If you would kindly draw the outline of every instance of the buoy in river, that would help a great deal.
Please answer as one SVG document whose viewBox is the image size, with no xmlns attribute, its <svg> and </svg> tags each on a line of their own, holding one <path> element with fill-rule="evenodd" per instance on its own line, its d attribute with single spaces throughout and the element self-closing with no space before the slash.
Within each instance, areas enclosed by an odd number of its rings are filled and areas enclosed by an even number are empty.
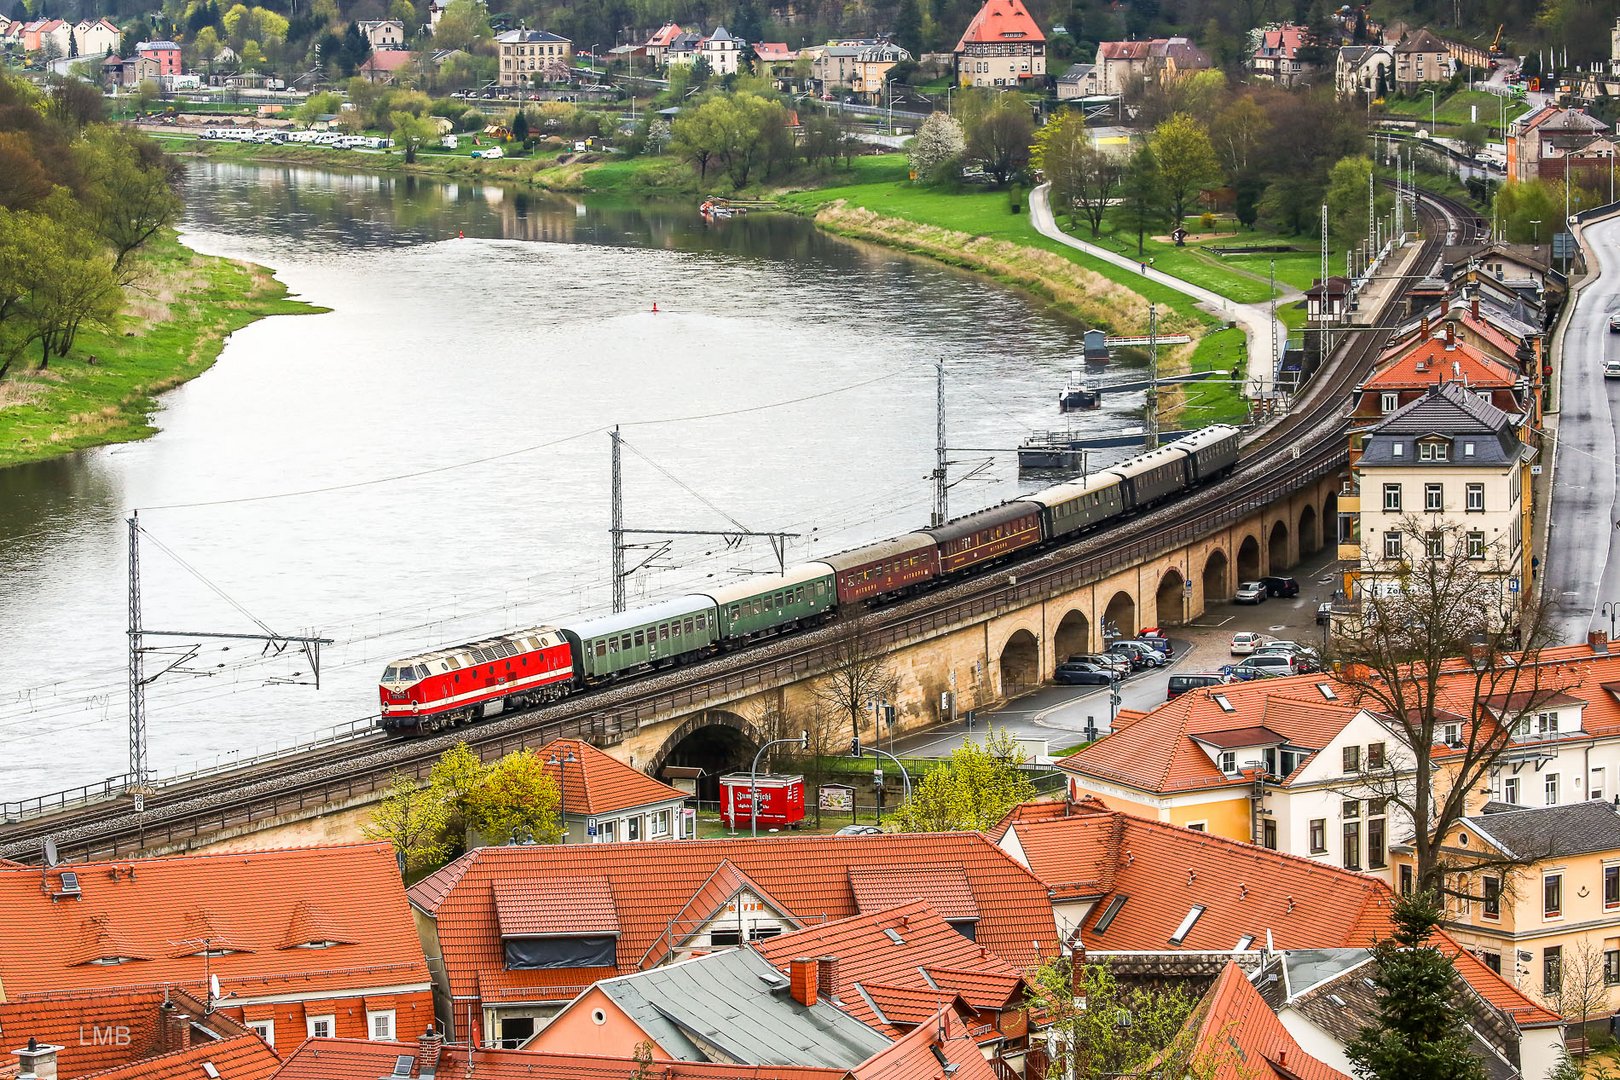
<svg viewBox="0 0 1620 1080">
<path fill-rule="evenodd" d="M 651 310 L 651 313 L 659 313 L 659 309 L 657 303 L 653 302 Z"/>
</svg>

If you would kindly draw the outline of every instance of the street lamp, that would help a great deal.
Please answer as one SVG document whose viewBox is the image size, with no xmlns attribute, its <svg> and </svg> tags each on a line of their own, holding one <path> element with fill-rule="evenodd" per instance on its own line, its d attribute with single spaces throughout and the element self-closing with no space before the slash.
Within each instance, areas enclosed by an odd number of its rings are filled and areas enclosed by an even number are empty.
<svg viewBox="0 0 1620 1080">
<path fill-rule="evenodd" d="M 798 744 L 801 750 L 808 750 L 808 730 L 801 732 L 801 737 L 794 739 L 781 739 L 769 741 L 760 747 L 753 760 L 750 772 L 750 807 L 751 837 L 757 838 L 757 777 L 760 758 L 773 746 L 787 744 Z M 733 824 L 735 820 L 735 812 L 733 808 Z"/>
<path fill-rule="evenodd" d="M 598 55 L 599 43 L 593 43 L 591 50 L 591 54 L 592 60 L 591 69 L 594 76 L 598 75 Z"/>
<path fill-rule="evenodd" d="M 1533 219 L 1531 223 L 1533 227 L 1533 244 L 1539 244 L 1539 226 L 1541 223 L 1541 219 Z"/>
<path fill-rule="evenodd" d="M 553 750 L 544 762 L 548 765 L 557 767 L 558 773 L 559 803 L 559 809 L 562 825 L 562 836 L 561 843 L 567 845 L 569 838 L 569 827 L 566 815 L 566 778 L 564 768 L 566 764 L 577 763 L 578 760 L 570 750 L 560 756 Z"/>
<path fill-rule="evenodd" d="M 1437 94 L 1435 88 L 1430 87 L 1425 91 L 1431 96 L 1431 116 L 1430 139 L 1437 139 L 1436 125 L 1437 127 L 1436 112 Z"/>
</svg>

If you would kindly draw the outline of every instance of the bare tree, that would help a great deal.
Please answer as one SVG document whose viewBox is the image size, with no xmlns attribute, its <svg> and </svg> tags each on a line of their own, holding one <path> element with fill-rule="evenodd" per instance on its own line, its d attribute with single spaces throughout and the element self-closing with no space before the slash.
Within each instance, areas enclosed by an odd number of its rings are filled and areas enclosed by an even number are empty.
<svg viewBox="0 0 1620 1080">
<path fill-rule="evenodd" d="M 1530 720 L 1567 682 L 1538 662 L 1550 632 L 1545 607 L 1524 590 L 1513 590 L 1508 583 L 1520 572 L 1509 561 L 1511 553 L 1458 525 L 1432 523 L 1410 516 L 1401 521 L 1399 554 L 1365 551 L 1358 612 L 1337 625 L 1333 657 L 1355 703 L 1379 715 L 1397 737 L 1399 751 L 1364 779 L 1369 788 L 1392 803 L 1412 823 L 1417 889 L 1453 896 L 1462 895 L 1446 877 L 1463 867 L 1449 865 L 1443 842 L 1488 788 L 1502 756 L 1531 736 Z M 1471 857 L 1466 868 L 1477 875 L 1483 864 Z"/>
<path fill-rule="evenodd" d="M 1606 977 L 1602 945 L 1589 935 L 1581 938 L 1575 945 L 1565 947 L 1557 964 L 1557 984 L 1547 996 L 1566 1019 L 1578 1025 L 1581 1038 L 1576 1054 L 1584 1061 L 1587 1054 L 1586 1026 L 1594 1017 L 1608 1015 L 1609 988 Z"/>
<path fill-rule="evenodd" d="M 851 738 L 859 738 L 864 720 L 874 714 L 873 702 L 891 701 L 896 696 L 899 680 L 889 656 L 872 638 L 860 618 L 852 617 L 840 622 L 830 646 L 833 658 L 830 670 L 811 686 L 812 699 L 829 718 L 840 726 L 847 721 Z"/>
<path fill-rule="evenodd" d="M 804 775 L 814 793 L 815 802 L 813 810 L 817 829 L 821 826 L 820 790 L 826 776 L 825 764 L 828 758 L 841 754 L 849 743 L 841 737 L 845 717 L 827 708 L 819 701 L 802 708 L 792 708 L 786 704 L 785 694 L 779 693 L 776 697 L 753 709 L 748 717 L 764 740 L 791 739 L 806 736 L 806 747 L 802 753 L 791 747 L 782 748 L 782 758 Z"/>
</svg>

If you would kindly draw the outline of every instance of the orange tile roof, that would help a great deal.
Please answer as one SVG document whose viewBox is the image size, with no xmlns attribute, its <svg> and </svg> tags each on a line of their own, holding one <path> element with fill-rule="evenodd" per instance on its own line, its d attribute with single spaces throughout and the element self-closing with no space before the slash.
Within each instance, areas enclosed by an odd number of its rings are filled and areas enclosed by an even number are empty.
<svg viewBox="0 0 1620 1080">
<path fill-rule="evenodd" d="M 1511 1017 L 1521 1028 L 1559 1026 L 1565 1023 L 1560 1015 L 1538 1004 L 1500 974 L 1492 970 L 1472 952 L 1462 947 L 1443 930 L 1436 934 L 1432 943 L 1450 957 L 1459 974 L 1488 1002 Z"/>
<path fill-rule="evenodd" d="M 498 878 L 492 884 L 499 929 L 501 937 L 542 937 L 573 934 L 617 934 L 619 930 L 611 885 L 606 877 L 558 878 L 544 883 Z"/>
<path fill-rule="evenodd" d="M 926 899 L 942 918 L 949 922 L 978 920 L 980 912 L 965 870 L 960 866 L 921 866 L 907 864 L 896 866 L 873 866 L 851 867 L 848 877 L 858 910 L 864 913 L 884 910 L 914 898 Z"/>
<path fill-rule="evenodd" d="M 654 804 L 685 800 L 686 794 L 614 758 L 586 742 L 574 739 L 557 739 L 535 751 L 545 765 L 546 772 L 556 781 L 561 773 L 563 804 L 569 814 L 606 814 Z M 562 761 L 570 752 L 576 762 Z M 548 762 L 553 756 L 560 760 L 555 766 Z"/>
<path fill-rule="evenodd" d="M 803 836 L 755 840 L 722 840 L 590 845 L 485 847 L 469 853 L 410 889 L 411 900 L 436 920 L 451 994 L 461 1001 L 479 996 L 481 989 L 533 987 L 528 1000 L 567 1000 L 573 992 L 548 991 L 545 986 L 590 982 L 606 976 L 597 971 L 581 969 L 505 972 L 492 884 L 496 879 L 535 883 L 597 875 L 610 880 L 620 929 L 615 975 L 641 970 L 644 958 L 726 861 L 784 907 L 786 915 L 800 923 L 851 916 L 859 912 L 851 871 L 881 869 L 891 873 L 909 866 L 961 868 L 978 912 L 977 941 L 1021 970 L 1057 953 L 1055 930 L 1044 888 L 1034 876 L 977 833 L 856 837 Z"/>
<path fill-rule="evenodd" d="M 1363 385 L 1370 390 L 1384 390 L 1425 387 L 1447 381 L 1465 381 L 1471 388 L 1512 389 L 1521 377 L 1512 366 L 1461 340 L 1454 341 L 1449 348 L 1443 337 L 1431 337 L 1395 347 L 1382 356 L 1375 371 Z"/>
<path fill-rule="evenodd" d="M 480 1080 L 626 1080 L 642 1071 L 636 1061 L 620 1058 L 455 1046 L 443 1048 L 435 1064 L 439 1078 L 474 1075 Z M 400 1056 L 419 1057 L 417 1043 L 324 1039 L 310 1039 L 292 1054 L 276 1076 L 276 1080 L 375 1080 L 389 1076 Z M 755 1066 L 658 1060 L 648 1074 L 662 1080 L 848 1080 L 847 1070 L 788 1066 Z M 412 1076 L 421 1076 L 421 1061 L 417 1061 Z"/>
<path fill-rule="evenodd" d="M 1023 822 L 1014 825 L 1024 862 L 1048 887 L 1053 900 L 1062 900 L 1104 895 L 1112 888 L 1120 841 L 1123 835 L 1123 817 L 1103 809 L 1100 813 L 1094 810 L 1088 817 L 1069 819 L 1065 828 L 1027 828 Z"/>
<path fill-rule="evenodd" d="M 1010 42 L 1044 44 L 1045 37 L 1021 0 L 986 0 L 961 37 L 955 49 L 959 53 L 968 43 L 997 43 Z"/>
<path fill-rule="evenodd" d="M 62 991 L 169 985 L 201 991 L 210 972 L 243 1002 L 284 992 L 345 994 L 387 986 L 429 987 L 429 975 L 390 845 L 356 845 L 75 864 L 46 872 L 38 868 L 0 870 L 0 984 L 9 1000 Z M 290 939 L 305 935 L 302 927 L 344 943 L 317 951 L 289 946 Z M 79 897 L 53 897 L 64 871 L 78 874 Z M 227 954 L 203 958 L 205 940 L 210 949 L 228 948 Z M 116 955 L 127 959 L 114 965 L 92 963 Z"/>
<path fill-rule="evenodd" d="M 907 1030 L 936 1016 L 942 1009 L 956 1007 L 959 1002 L 958 996 L 947 991 L 925 987 L 894 986 L 877 983 L 862 983 L 863 998 L 876 1010 L 875 1019 L 864 1021 L 892 1036 L 902 1030 Z M 965 1003 L 961 1003 L 961 1009 L 966 1009 Z M 853 1014 L 855 1009 L 846 1009 Z"/>
<path fill-rule="evenodd" d="M 726 859 L 714 872 L 692 898 L 669 922 L 666 929 L 643 956 L 638 966 L 641 970 L 656 966 L 688 936 L 722 911 L 745 890 L 776 911 L 785 913 L 787 906 Z"/>
<path fill-rule="evenodd" d="M 936 1017 L 919 1024 L 889 1047 L 851 1071 L 851 1080 L 996 1080 L 997 1074 L 973 1040 L 962 1022 L 949 1009 L 939 1011 Z"/>
<path fill-rule="evenodd" d="M 1379 881 L 1322 862 L 1118 812 L 1097 817 L 1114 817 L 1118 836 L 1083 818 L 1014 826 L 1013 835 L 1026 850 L 1057 851 L 1065 842 L 1078 850 L 1072 860 L 1088 864 L 1114 863 L 1111 887 L 1099 895 L 1125 899 L 1105 931 L 1098 933 L 1095 926 L 1111 904 L 1099 899 L 1081 925 L 1081 939 L 1089 949 L 1113 951 L 1174 949 L 1230 951 L 1247 935 L 1260 944 L 1270 931 L 1276 949 L 1369 946 L 1390 932 L 1388 888 Z M 1172 935 L 1195 905 L 1205 908 L 1182 942 L 1171 942 Z M 1056 863 L 1065 876 L 1071 872 L 1067 863 Z"/>
<path fill-rule="evenodd" d="M 88 1075 L 96 1080 L 195 1080 L 210 1075 L 226 1080 L 268 1080 L 276 1075 L 281 1063 L 275 1053 L 256 1035 L 251 1033 L 215 1042 L 203 1042 L 185 1050 L 131 1063 Z M 211 1074 L 205 1071 L 205 1065 L 212 1065 L 215 1071 Z"/>
<path fill-rule="evenodd" d="M 874 985 L 927 992 L 934 1012 L 958 995 L 973 1010 L 1000 1010 L 1021 993 L 1021 971 L 955 930 L 927 901 L 916 901 L 815 926 L 755 944 L 755 951 L 783 972 L 789 972 L 794 957 L 834 957 L 837 961 L 837 988 L 831 992 L 846 1012 L 892 1036 L 855 987 L 871 992 Z M 893 1021 L 897 1017 L 879 1003 L 880 1010 Z"/>
<path fill-rule="evenodd" d="M 1193 741 L 1194 737 L 1261 727 L 1286 737 L 1292 745 L 1312 749 L 1324 747 L 1357 713 L 1352 690 L 1325 674 L 1259 680 L 1194 690 L 1166 702 L 1123 731 L 1116 731 L 1056 764 L 1065 772 L 1119 782 L 1147 792 L 1163 793 L 1245 785 L 1249 778 L 1223 775 L 1207 753 Z M 1329 685 L 1337 697 L 1329 701 L 1318 688 L 1319 683 Z M 1232 706 L 1231 713 L 1220 707 L 1219 698 Z"/>
<path fill-rule="evenodd" d="M 171 999 L 178 1011 L 197 1022 L 203 1020 L 202 1004 L 177 991 L 152 988 L 139 990 L 106 990 L 53 994 L 0 1003 L 0 1039 L 11 1041 L 6 1045 L 23 1046 L 32 1037 L 42 1044 L 61 1046 L 57 1056 L 58 1076 L 71 1078 L 124 1065 L 163 1052 L 162 1005 Z M 245 1034 L 243 1026 L 217 1011 L 206 1018 L 207 1027 L 224 1036 Z M 121 1032 L 122 1038 L 95 1039 L 84 1036 L 93 1031 Z M 0 1067 L 0 1075 L 15 1075 L 15 1060 Z"/>
<path fill-rule="evenodd" d="M 1195 1042 L 1193 1066 L 1199 1076 L 1212 1080 L 1351 1080 L 1348 1076 L 1309 1055 L 1296 1041 L 1236 964 L 1229 961 L 1188 1021 L 1188 1029 L 1194 1033 Z"/>
<path fill-rule="evenodd" d="M 987 837 L 998 844 L 1011 826 L 1021 822 L 1088 815 L 1109 809 L 1105 803 L 1090 796 L 1077 799 L 1060 798 L 1036 800 L 1016 805 L 995 825 L 985 832 Z"/>
</svg>

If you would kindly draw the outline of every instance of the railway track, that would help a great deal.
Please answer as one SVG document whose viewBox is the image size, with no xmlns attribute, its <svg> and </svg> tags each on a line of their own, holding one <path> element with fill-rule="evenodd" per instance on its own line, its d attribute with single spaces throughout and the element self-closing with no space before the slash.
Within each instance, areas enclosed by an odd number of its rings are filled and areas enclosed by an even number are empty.
<svg viewBox="0 0 1620 1080">
<path fill-rule="evenodd" d="M 422 778 L 447 747 L 464 740 L 487 757 L 567 736 L 609 745 L 638 730 L 644 719 L 719 705 L 759 689 L 825 671 L 835 629 L 818 628 L 552 704 L 494 718 L 459 731 L 411 741 L 365 740 L 307 751 L 160 788 L 138 813 L 123 799 L 88 803 L 57 813 L 0 825 L 0 857 L 38 862 L 49 834 L 65 859 L 110 859 L 175 845 L 299 813 L 311 806 L 334 806 L 371 794 L 399 773 Z M 1346 464 L 1348 423 L 1342 407 L 1351 390 L 1365 378 L 1388 336 L 1386 330 L 1353 334 L 1340 359 L 1310 384 L 1293 410 L 1244 447 L 1232 477 L 1109 529 L 865 615 L 867 634 L 878 647 L 897 648 L 1092 581 L 1238 521 Z M 1425 236 L 1415 264 L 1420 274 L 1432 265 L 1448 235 L 1476 226 L 1477 214 L 1453 200 L 1424 193 L 1419 206 Z M 1405 293 L 1398 289 L 1380 310 L 1374 325 L 1388 326 Z"/>
</svg>

